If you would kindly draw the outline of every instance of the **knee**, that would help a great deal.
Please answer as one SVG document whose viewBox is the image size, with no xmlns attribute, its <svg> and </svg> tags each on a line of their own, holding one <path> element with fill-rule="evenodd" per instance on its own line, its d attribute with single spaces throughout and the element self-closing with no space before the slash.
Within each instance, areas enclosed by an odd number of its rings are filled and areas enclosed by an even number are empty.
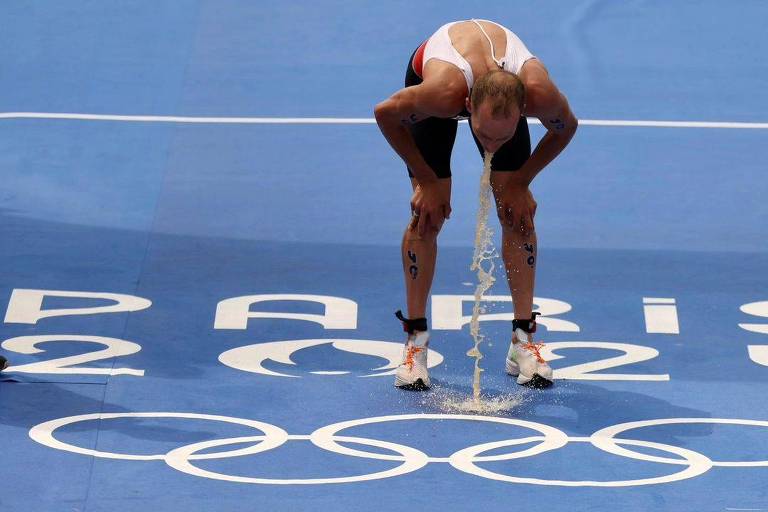
<svg viewBox="0 0 768 512">
<path fill-rule="evenodd" d="M 425 227 L 420 235 L 418 226 L 411 222 L 410 222 L 406 230 L 406 239 L 410 241 L 419 241 L 431 243 L 435 243 L 442 228 L 442 224 L 437 226 L 431 224 Z"/>
<path fill-rule="evenodd" d="M 500 217 L 503 238 L 510 240 L 525 242 L 536 239 L 536 233 L 535 226 L 521 226 L 519 223 L 514 225 L 510 224 Z"/>
</svg>

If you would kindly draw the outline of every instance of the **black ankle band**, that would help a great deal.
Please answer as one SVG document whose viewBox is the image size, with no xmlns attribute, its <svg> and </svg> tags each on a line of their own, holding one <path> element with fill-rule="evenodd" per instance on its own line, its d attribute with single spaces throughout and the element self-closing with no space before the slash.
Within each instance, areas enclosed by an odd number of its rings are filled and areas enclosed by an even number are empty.
<svg viewBox="0 0 768 512">
<path fill-rule="evenodd" d="M 528 333 L 535 333 L 537 325 L 536 322 L 536 317 L 541 314 L 537 312 L 533 312 L 530 320 L 526 319 L 517 319 L 513 320 L 513 331 L 518 328 Z"/>
<path fill-rule="evenodd" d="M 415 331 L 427 331 L 427 319 L 425 318 L 409 319 L 405 318 L 399 309 L 394 315 L 402 322 L 404 331 L 412 335 Z"/>
</svg>

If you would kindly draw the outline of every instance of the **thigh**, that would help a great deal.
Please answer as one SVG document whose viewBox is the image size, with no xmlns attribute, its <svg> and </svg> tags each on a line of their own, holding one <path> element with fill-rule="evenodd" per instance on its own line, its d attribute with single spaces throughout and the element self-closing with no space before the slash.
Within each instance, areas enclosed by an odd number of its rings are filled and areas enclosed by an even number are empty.
<svg viewBox="0 0 768 512">
<path fill-rule="evenodd" d="M 500 208 L 502 193 L 509 183 L 519 180 L 514 172 L 496 171 L 491 171 L 490 182 L 497 208 Z"/>
<path fill-rule="evenodd" d="M 439 178 L 449 178 L 451 174 L 451 156 L 457 131 L 458 121 L 454 119 L 445 119 L 431 117 L 409 126 L 409 129 L 418 149 L 422 156 Z M 405 76 L 405 87 L 417 85 L 423 81 L 416 73 L 413 68 L 413 61 L 416 51 L 409 60 Z M 408 169 L 409 176 L 413 177 L 412 171 Z"/>
<path fill-rule="evenodd" d="M 451 177 L 451 157 L 457 131 L 458 120 L 434 118 L 428 118 L 409 126 L 411 134 L 420 153 L 432 170 L 436 173 L 437 177 L 442 179 Z M 412 171 L 408 168 L 409 176 L 413 177 Z"/>
</svg>

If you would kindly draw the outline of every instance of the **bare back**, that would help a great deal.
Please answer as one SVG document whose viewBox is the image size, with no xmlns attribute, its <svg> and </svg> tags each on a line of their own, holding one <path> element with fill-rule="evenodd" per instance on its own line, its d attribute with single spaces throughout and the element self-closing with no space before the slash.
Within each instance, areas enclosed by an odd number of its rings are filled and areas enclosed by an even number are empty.
<svg viewBox="0 0 768 512">
<path fill-rule="evenodd" d="M 491 54 L 491 48 L 488 40 L 474 21 L 464 21 L 455 24 L 449 28 L 448 33 L 452 44 L 456 50 L 470 64 L 475 80 L 492 70 L 499 69 Z M 424 65 L 424 82 L 431 82 L 436 80 L 448 87 L 459 89 L 455 92 L 466 97 L 469 93 L 460 70 L 452 64 L 433 58 Z M 496 24 L 484 21 L 478 21 L 482 26 L 493 43 L 495 57 L 500 60 L 505 56 L 507 40 L 504 30 Z"/>
</svg>

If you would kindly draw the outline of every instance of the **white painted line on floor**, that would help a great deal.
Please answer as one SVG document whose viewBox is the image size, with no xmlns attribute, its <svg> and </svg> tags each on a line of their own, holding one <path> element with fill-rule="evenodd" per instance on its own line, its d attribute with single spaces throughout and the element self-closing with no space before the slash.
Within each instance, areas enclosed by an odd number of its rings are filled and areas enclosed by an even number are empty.
<svg viewBox="0 0 768 512">
<path fill-rule="evenodd" d="M 371 118 L 292 117 L 199 117 L 177 116 L 124 115 L 72 113 L 18 112 L 0 112 L 0 119 L 39 119 L 62 120 L 101 121 L 208 124 L 301 124 L 305 125 L 320 124 L 375 124 L 375 120 Z M 687 128 L 744 129 L 768 129 L 768 123 L 736 122 L 673 121 L 635 120 L 600 120 L 582 119 L 578 123 L 583 126 L 638 127 Z M 541 124 L 538 120 L 530 119 L 531 124 Z"/>
</svg>

